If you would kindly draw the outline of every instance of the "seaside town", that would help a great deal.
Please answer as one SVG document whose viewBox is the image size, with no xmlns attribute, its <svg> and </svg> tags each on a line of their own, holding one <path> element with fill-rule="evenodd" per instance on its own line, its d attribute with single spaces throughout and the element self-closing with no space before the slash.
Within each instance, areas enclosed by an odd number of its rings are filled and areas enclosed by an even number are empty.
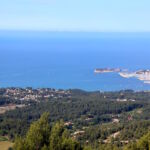
<svg viewBox="0 0 150 150">
<path fill-rule="evenodd" d="M 4 114 L 6 112 L 11 110 L 15 110 L 17 108 L 22 108 L 28 106 L 26 105 L 30 105 L 30 102 L 37 102 L 51 100 L 58 100 L 64 98 L 71 98 L 71 94 L 69 90 L 58 90 L 49 88 L 35 89 L 28 87 L 30 88 L 0 88 L 0 114 Z"/>
<path fill-rule="evenodd" d="M 28 100 L 36 101 L 49 99 L 51 98 L 58 99 L 66 97 L 70 97 L 71 95 L 69 90 L 58 90 L 49 88 L 35 89 L 28 87 L 30 88 L 1 88 L 0 91 L 0 97 L 6 98 L 9 99 L 9 98 L 11 99 L 23 101 L 30 101 Z"/>
</svg>

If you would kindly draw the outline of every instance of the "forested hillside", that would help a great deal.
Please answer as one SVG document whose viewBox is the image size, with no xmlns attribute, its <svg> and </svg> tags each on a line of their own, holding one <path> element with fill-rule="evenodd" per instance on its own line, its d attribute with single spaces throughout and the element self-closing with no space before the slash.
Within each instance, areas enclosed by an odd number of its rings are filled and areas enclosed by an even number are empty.
<svg viewBox="0 0 150 150">
<path fill-rule="evenodd" d="M 0 95 L 0 99 L 1 103 L 0 109 L 8 108 L 15 105 L 16 106 L 13 110 L 9 109 L 0 114 L 0 137 L 7 137 L 6 139 L 10 141 L 15 142 L 14 149 L 19 150 L 18 145 L 24 146 L 22 145 L 29 146 L 29 147 L 25 147 L 22 149 L 31 149 L 29 144 L 34 143 L 33 139 L 40 138 L 34 141 L 38 141 L 42 143 L 39 147 L 34 148 L 37 149 L 50 149 L 52 135 L 56 135 L 51 130 L 57 126 L 61 126 L 63 132 L 60 135 L 61 141 L 60 146 L 65 145 L 70 149 L 75 149 L 76 145 L 80 149 L 98 149 L 102 150 L 104 149 L 108 150 L 115 149 L 140 149 L 140 145 L 148 146 L 148 140 L 146 145 L 142 145 L 147 142 L 140 142 L 147 140 L 149 136 L 148 132 L 150 128 L 150 92 L 145 91 L 141 92 L 135 92 L 131 90 L 120 91 L 116 92 L 87 92 L 80 90 L 69 90 L 65 91 L 61 90 L 56 91 L 53 89 L 43 89 L 39 91 L 35 89 L 29 89 L 24 91 L 24 89 L 11 89 L 11 92 L 15 90 L 18 94 L 17 97 L 12 94 L 6 93 L 6 89 L 1 89 Z M 49 128 L 44 131 L 36 131 L 41 128 L 40 120 L 38 120 L 41 116 L 45 116 L 45 112 L 49 113 L 46 118 L 46 124 Z M 38 136 L 34 134 L 39 132 L 47 132 L 47 140 L 43 137 Z M 26 96 L 26 91 L 29 90 L 28 94 L 31 98 L 35 97 L 35 99 L 22 99 L 22 95 Z M 59 137 L 55 136 L 54 141 L 58 138 Z M 46 95 L 56 95 L 54 96 L 48 96 Z M 45 146 L 45 140 L 47 141 Z M 37 95 L 40 94 L 39 98 Z M 31 143 L 29 141 L 33 141 Z"/>
</svg>

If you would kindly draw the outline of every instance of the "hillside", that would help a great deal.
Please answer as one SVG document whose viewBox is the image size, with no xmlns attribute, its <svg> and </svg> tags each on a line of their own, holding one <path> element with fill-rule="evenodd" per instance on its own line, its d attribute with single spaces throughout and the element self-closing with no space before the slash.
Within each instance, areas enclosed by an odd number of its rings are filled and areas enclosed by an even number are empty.
<svg viewBox="0 0 150 150">
<path fill-rule="evenodd" d="M 5 112 L 0 115 L 0 136 L 7 136 L 9 140 L 14 141 L 16 136 L 25 136 L 32 122 L 37 121 L 44 112 L 49 112 L 50 116 L 48 120 L 51 127 L 53 124 L 61 120 L 64 122 L 65 127 L 68 131 L 71 139 L 73 139 L 78 142 L 84 147 L 85 145 L 93 148 L 94 149 L 99 149 L 99 147 L 108 146 L 108 147 L 112 146 L 117 148 L 122 149 L 133 142 L 138 140 L 148 132 L 150 128 L 150 92 L 145 91 L 137 92 L 130 90 L 121 91 L 113 92 L 101 92 L 97 91 L 93 92 L 88 92 L 80 90 L 65 90 L 43 89 L 12 89 L 0 89 L 0 108 L 9 108 L 7 107 L 13 105 L 17 106 L 12 110 L 7 109 Z"/>
</svg>

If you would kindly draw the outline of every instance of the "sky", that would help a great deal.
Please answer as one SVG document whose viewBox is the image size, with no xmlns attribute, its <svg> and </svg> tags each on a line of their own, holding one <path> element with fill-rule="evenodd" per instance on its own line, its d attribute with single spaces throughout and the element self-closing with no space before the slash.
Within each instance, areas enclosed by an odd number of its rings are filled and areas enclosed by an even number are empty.
<svg viewBox="0 0 150 150">
<path fill-rule="evenodd" d="M 85 31 L 92 32 L 90 31 L 99 32 L 150 32 L 150 0 L 0 0 L 0 30 L 27 30 L 50 31 Z"/>
</svg>

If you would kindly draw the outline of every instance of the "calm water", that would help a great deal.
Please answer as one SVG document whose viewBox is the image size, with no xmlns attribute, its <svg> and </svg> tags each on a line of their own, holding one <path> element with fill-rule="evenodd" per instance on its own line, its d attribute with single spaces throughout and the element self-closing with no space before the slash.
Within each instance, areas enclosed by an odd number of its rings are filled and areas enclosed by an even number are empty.
<svg viewBox="0 0 150 150">
<path fill-rule="evenodd" d="M 55 33 L 33 32 L 4 32 L 0 31 L 0 87 L 25 87 L 29 86 L 36 87 L 42 87 L 65 88 L 65 89 L 72 88 L 78 88 L 88 90 L 118 90 L 123 89 L 146 90 L 150 90 L 150 85 L 146 84 L 136 79 L 126 79 L 121 77 L 115 73 L 107 74 L 101 74 L 94 75 L 94 68 L 113 67 L 119 67 L 123 69 L 135 70 L 138 69 L 150 69 L 150 33 Z"/>
</svg>

